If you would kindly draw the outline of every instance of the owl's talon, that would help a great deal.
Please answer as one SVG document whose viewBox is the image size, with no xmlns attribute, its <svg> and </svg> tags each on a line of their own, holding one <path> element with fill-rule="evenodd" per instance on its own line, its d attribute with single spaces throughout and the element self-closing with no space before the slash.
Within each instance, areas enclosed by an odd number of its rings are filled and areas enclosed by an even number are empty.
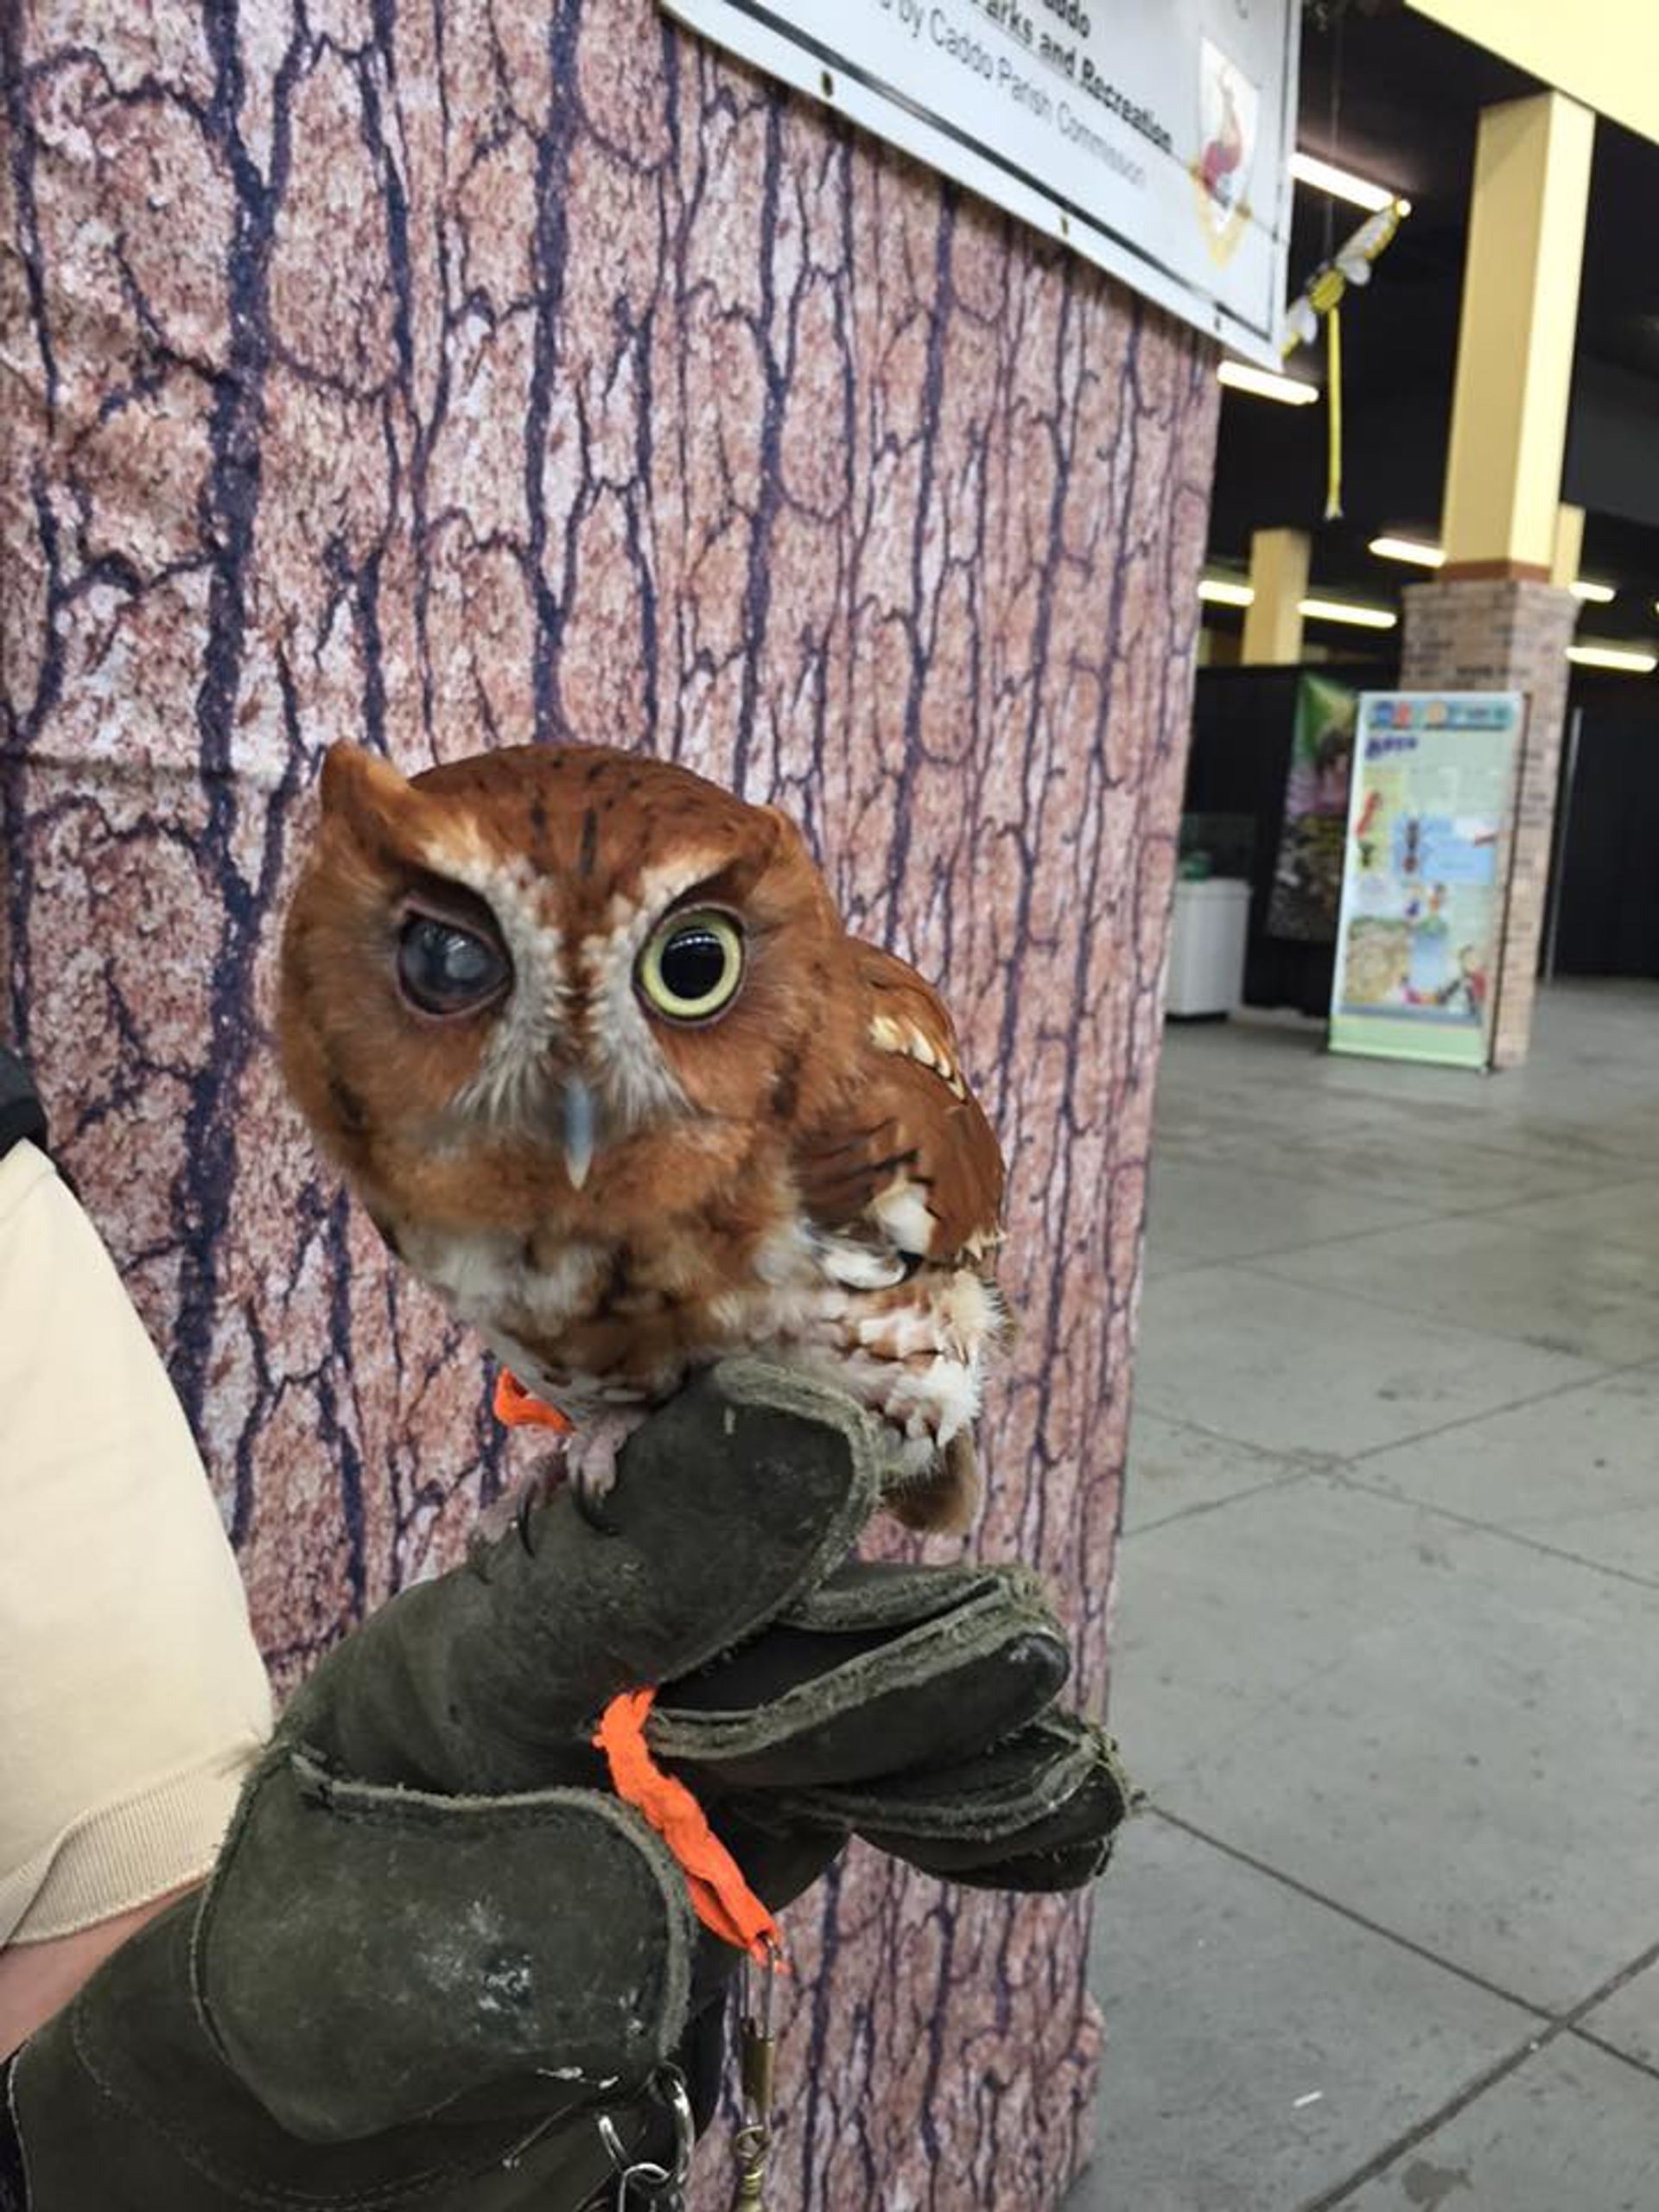
<svg viewBox="0 0 1659 2212">
<path fill-rule="evenodd" d="M 564 1465 L 580 1510 L 589 1525 L 604 1533 L 613 1533 L 613 1524 L 604 1506 L 617 1482 L 619 1455 L 624 1445 L 647 1417 L 645 1408 L 607 1412 L 572 1433 L 564 1445 Z"/>
<path fill-rule="evenodd" d="M 576 1504 L 584 1520 L 598 1533 L 607 1535 L 614 1533 L 613 1524 L 604 1510 L 604 1503 L 610 1494 L 611 1484 L 595 1481 L 583 1472 L 573 1475 L 572 1488 Z"/>
<path fill-rule="evenodd" d="M 526 1554 L 533 1558 L 536 1554 L 536 1547 L 531 1534 L 531 1522 L 532 1510 L 537 1501 L 533 1490 L 526 1489 L 521 1497 L 514 1517 L 514 1526 L 519 1541 Z"/>
</svg>

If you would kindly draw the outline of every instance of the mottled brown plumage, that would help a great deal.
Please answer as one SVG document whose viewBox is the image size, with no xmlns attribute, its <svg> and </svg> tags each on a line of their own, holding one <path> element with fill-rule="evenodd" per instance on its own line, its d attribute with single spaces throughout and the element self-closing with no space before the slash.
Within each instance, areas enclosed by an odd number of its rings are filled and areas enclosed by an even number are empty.
<svg viewBox="0 0 1659 2212">
<path fill-rule="evenodd" d="M 963 1077 L 953 1026 L 938 995 L 899 959 L 848 935 L 795 824 L 671 764 L 599 747 L 516 747 L 441 766 L 407 781 L 378 756 L 339 745 L 324 763 L 320 831 L 289 911 L 283 950 L 279 1029 L 285 1071 L 298 1104 L 395 1250 L 537 1392 L 590 1428 L 661 1402 L 696 1366 L 734 1349 L 761 1350 L 827 1375 L 882 1414 L 899 1440 L 893 1507 L 917 1526 L 962 1526 L 976 1495 L 969 1439 L 982 1355 L 1001 1325 L 992 1271 L 999 1236 L 1003 1166 L 993 1133 Z"/>
</svg>

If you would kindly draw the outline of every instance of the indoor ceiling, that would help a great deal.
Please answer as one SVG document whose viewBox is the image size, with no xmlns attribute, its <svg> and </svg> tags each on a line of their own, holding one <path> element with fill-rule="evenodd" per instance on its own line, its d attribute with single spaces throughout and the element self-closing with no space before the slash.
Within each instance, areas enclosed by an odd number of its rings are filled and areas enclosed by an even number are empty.
<svg viewBox="0 0 1659 2212">
<path fill-rule="evenodd" d="M 1379 532 L 1433 539 L 1438 531 L 1477 122 L 1483 106 L 1539 90 L 1534 79 L 1402 6 L 1306 11 L 1302 41 L 1299 144 L 1409 198 L 1413 211 L 1363 290 L 1351 288 L 1344 304 L 1344 520 L 1325 524 L 1325 421 L 1324 406 L 1293 408 L 1229 391 L 1224 397 L 1211 537 L 1214 562 L 1243 567 L 1252 529 L 1280 524 L 1312 531 L 1314 583 L 1345 595 L 1383 601 L 1421 573 L 1368 554 L 1367 542 Z M 1659 202 L 1659 147 L 1604 121 L 1599 124 L 1580 301 L 1574 396 L 1563 494 L 1587 509 L 1582 574 L 1618 584 L 1617 601 L 1591 609 L 1583 627 L 1606 638 L 1659 636 L 1659 261 L 1650 247 L 1650 212 Z M 1294 296 L 1314 266 L 1364 219 L 1363 211 L 1300 185 L 1295 194 L 1289 282 Z M 1323 381 L 1322 350 L 1314 348 L 1288 364 L 1295 374 Z"/>
</svg>

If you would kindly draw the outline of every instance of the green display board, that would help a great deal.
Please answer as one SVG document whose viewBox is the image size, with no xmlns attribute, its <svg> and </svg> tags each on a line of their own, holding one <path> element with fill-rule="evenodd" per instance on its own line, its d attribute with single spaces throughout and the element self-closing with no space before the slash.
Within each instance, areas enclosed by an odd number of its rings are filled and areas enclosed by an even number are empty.
<svg viewBox="0 0 1659 2212">
<path fill-rule="evenodd" d="M 1357 742 L 1350 798 L 1329 1042 L 1332 1051 L 1484 1069 L 1490 1063 L 1496 982 L 1503 934 L 1507 864 L 1524 719 L 1522 696 L 1515 693 L 1363 693 L 1359 700 Z"/>
<path fill-rule="evenodd" d="M 1336 940 L 1342 886 L 1358 697 L 1351 685 L 1305 671 L 1300 676 L 1284 813 L 1265 925 L 1268 936 L 1329 946 Z"/>
</svg>

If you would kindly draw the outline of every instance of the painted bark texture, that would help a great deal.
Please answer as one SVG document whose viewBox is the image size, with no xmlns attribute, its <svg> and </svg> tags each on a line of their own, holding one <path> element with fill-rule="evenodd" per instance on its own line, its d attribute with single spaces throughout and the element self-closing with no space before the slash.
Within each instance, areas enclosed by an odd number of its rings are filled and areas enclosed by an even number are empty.
<svg viewBox="0 0 1659 2212">
<path fill-rule="evenodd" d="M 321 747 L 343 733 L 385 747 L 407 769 L 493 744 L 571 736 L 655 747 L 803 817 L 855 923 L 944 980 L 1014 1164 L 1008 1285 L 1022 1329 L 991 1401 L 985 1549 L 1047 1569 L 1077 1627 L 1084 1694 L 1102 1696 L 1150 1103 L 1214 415 L 1205 346 L 1031 234 L 666 28 L 645 0 L 24 1 L 3 9 L 10 109 L 0 222 L 4 860 L 12 1033 L 32 1057 L 78 1173 L 201 1434 L 279 1680 L 289 1683 L 367 1605 L 454 1555 L 479 1497 L 500 1478 L 479 1354 L 404 1281 L 315 1161 L 277 1086 L 268 1031 L 276 926 Z M 779 2201 L 820 2208 L 1048 2205 L 1084 2153 L 1098 2033 L 1083 1990 L 1085 1904 L 1010 1904 L 944 1890 L 863 1854 L 799 1910 Z"/>
</svg>

